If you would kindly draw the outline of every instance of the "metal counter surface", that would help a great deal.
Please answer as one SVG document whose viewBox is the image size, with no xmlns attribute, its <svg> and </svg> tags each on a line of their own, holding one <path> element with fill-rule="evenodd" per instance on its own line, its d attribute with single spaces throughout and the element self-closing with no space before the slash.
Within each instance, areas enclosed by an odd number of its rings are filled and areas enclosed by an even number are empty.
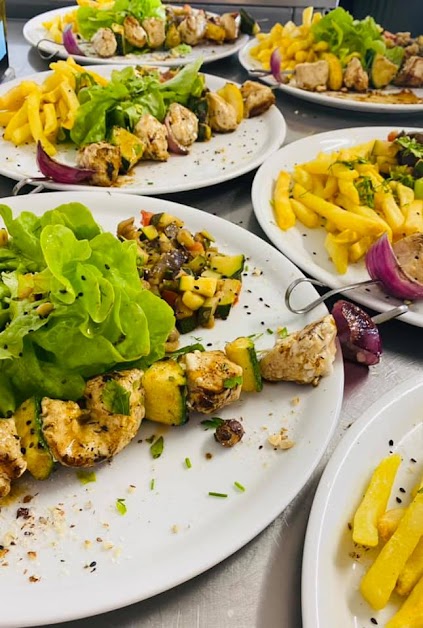
<svg viewBox="0 0 423 628">
<path fill-rule="evenodd" d="M 137 604 L 99 616 L 59 625 L 71 628 L 195 628 L 301 628 L 301 570 L 303 543 L 309 513 L 319 478 L 332 452 L 349 425 L 356 420 L 368 406 L 400 383 L 420 373 L 423 379 L 423 330 L 394 320 L 381 326 L 384 354 L 380 364 L 368 370 L 364 367 L 347 364 L 345 371 L 345 396 L 338 427 L 325 455 L 310 481 L 286 510 L 266 529 L 245 547 L 209 571 L 169 591 Z M 422 116 L 406 116 L 361 114 L 316 106 L 278 93 L 277 104 L 285 117 L 288 129 L 286 144 L 315 133 L 333 129 L 380 124 L 395 127 L 422 124 Z M 221 185 L 190 192 L 172 195 L 167 198 L 217 214 L 266 239 L 254 216 L 250 195 L 254 172 Z M 23 20 L 9 20 L 8 29 L 10 63 L 17 77 L 48 69 L 48 65 L 24 40 L 22 34 Z M 235 57 L 206 66 L 206 72 L 242 82 L 247 76 Z M 0 176 L 0 197 L 10 196 L 14 182 Z M 278 20 L 278 12 L 274 9 L 268 23 Z M 70 593 L 70 604 L 77 602 Z M 262 23 L 263 31 L 268 24 Z"/>
</svg>

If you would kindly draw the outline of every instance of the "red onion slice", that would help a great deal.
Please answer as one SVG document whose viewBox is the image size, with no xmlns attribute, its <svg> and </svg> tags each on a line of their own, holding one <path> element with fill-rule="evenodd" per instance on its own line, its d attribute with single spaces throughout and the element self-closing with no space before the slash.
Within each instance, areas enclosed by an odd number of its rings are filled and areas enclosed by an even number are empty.
<svg viewBox="0 0 423 628">
<path fill-rule="evenodd" d="M 82 182 L 87 181 L 95 174 L 94 170 L 78 168 L 58 163 L 47 154 L 43 148 L 41 142 L 38 142 L 37 147 L 37 153 L 36 157 L 38 167 L 44 176 L 57 182 L 67 184 L 76 184 Z"/>
<path fill-rule="evenodd" d="M 182 155 L 187 155 L 189 152 L 188 148 L 180 144 L 175 137 L 172 130 L 170 120 L 168 116 L 165 117 L 164 123 L 166 127 L 167 133 L 168 148 L 171 153 Z"/>
<path fill-rule="evenodd" d="M 370 276 L 373 280 L 379 280 L 382 284 L 385 291 L 389 294 L 400 299 L 406 299 L 415 300 L 423 298 L 423 284 L 415 280 L 407 273 L 402 269 L 386 234 L 383 234 L 372 246 L 367 253 L 365 263 Z M 402 241 L 408 240 L 412 246 L 413 235 L 406 238 Z"/>
<path fill-rule="evenodd" d="M 84 52 L 80 47 L 78 43 L 77 39 L 72 29 L 72 25 L 70 24 L 65 27 L 63 34 L 63 44 L 67 52 L 72 55 L 86 56 Z"/>
<path fill-rule="evenodd" d="M 283 77 L 281 73 L 281 65 L 282 59 L 281 52 L 278 46 L 272 53 L 270 59 L 270 69 L 273 76 L 278 83 L 283 83 L 284 81 Z"/>
<path fill-rule="evenodd" d="M 367 366 L 379 363 L 382 352 L 382 344 L 378 329 L 376 325 L 365 311 L 352 303 L 344 300 L 339 300 L 334 305 L 332 309 L 332 315 L 335 320 L 338 332 L 338 336 L 341 346 L 343 355 L 346 360 L 360 363 Z"/>
</svg>

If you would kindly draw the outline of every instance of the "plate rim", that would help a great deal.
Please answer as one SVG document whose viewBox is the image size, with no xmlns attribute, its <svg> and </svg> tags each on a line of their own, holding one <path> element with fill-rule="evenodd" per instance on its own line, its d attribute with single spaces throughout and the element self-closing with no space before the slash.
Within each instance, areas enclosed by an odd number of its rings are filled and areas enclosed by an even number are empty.
<svg viewBox="0 0 423 628">
<path fill-rule="evenodd" d="M 264 76 L 259 78 L 269 85 L 275 86 L 283 92 L 293 97 L 306 101 L 310 103 L 333 108 L 351 110 L 361 112 L 387 114 L 396 114 L 400 115 L 406 113 L 414 115 L 423 113 L 423 103 L 413 104 L 408 105 L 404 104 L 391 104 L 385 103 L 363 102 L 352 99 L 342 99 L 327 95 L 323 92 L 315 92 L 304 90 L 292 85 L 286 84 L 279 84 L 278 86 L 273 78 Z M 238 55 L 239 62 L 247 72 L 255 68 L 250 62 L 249 52 L 252 47 L 257 44 L 259 40 L 253 39 L 248 42 L 239 50 Z"/>
<path fill-rule="evenodd" d="M 142 61 L 142 56 L 138 59 L 129 58 L 123 57 L 121 61 L 118 57 L 114 57 L 109 60 L 90 56 L 86 57 L 79 55 L 69 55 L 65 49 L 62 50 L 62 46 L 50 40 L 44 39 L 47 43 L 41 46 L 39 45 L 42 40 L 36 41 L 33 31 L 42 17 L 44 22 L 44 20 L 69 12 L 78 8 L 77 4 L 56 8 L 39 14 L 33 17 L 24 24 L 23 31 L 23 35 L 28 44 L 34 48 L 50 54 L 54 53 L 54 55 L 62 59 L 72 56 L 77 62 L 82 64 L 117 65 L 155 65 L 165 67 L 175 67 L 185 65 L 191 62 L 183 57 L 170 59 Z M 244 33 L 240 33 L 239 38 L 232 43 L 228 42 L 231 48 L 219 53 L 205 55 L 203 64 L 209 63 L 226 58 L 239 52 L 242 48 L 248 44 L 249 36 Z"/>
<path fill-rule="evenodd" d="M 251 195 L 254 213 L 262 229 L 273 244 L 297 266 L 304 272 L 324 283 L 328 287 L 335 289 L 341 288 L 351 282 L 347 280 L 343 281 L 346 276 L 328 272 L 317 264 L 304 259 L 301 254 L 297 254 L 295 250 L 290 249 L 288 254 L 286 247 L 281 243 L 279 238 L 283 236 L 283 232 L 271 222 L 261 200 L 260 188 L 263 183 L 270 175 L 265 173 L 267 169 L 271 170 L 276 164 L 281 162 L 287 151 L 291 152 L 312 142 L 318 143 L 328 139 L 341 139 L 345 135 L 382 133 L 387 135 L 395 125 L 389 126 L 374 126 L 350 127 L 314 134 L 284 145 L 263 162 L 255 174 L 252 186 Z M 359 290 L 355 290 L 347 293 L 351 299 L 375 310 L 383 312 L 392 308 L 392 304 L 376 297 L 369 293 Z M 423 327 L 423 314 L 410 310 L 397 319 L 419 327 Z M 421 131 L 420 127 L 403 126 L 400 128 L 409 131 Z M 365 141 L 366 138 L 358 138 L 358 141 Z"/>
<path fill-rule="evenodd" d="M 341 353 L 338 347 L 334 368 L 337 372 L 333 374 L 336 399 L 331 401 L 332 407 L 328 413 L 332 415 L 330 428 L 313 455 L 313 461 L 296 487 L 291 487 L 286 491 L 284 501 L 274 500 L 275 506 L 270 514 L 260 515 L 260 521 L 256 521 L 247 534 L 240 535 L 238 543 L 214 553 L 213 559 L 199 567 L 191 568 L 188 576 L 185 574 L 177 580 L 173 578 L 171 583 L 166 582 L 145 594 L 138 596 L 130 592 L 120 598 L 118 602 L 103 602 L 92 607 L 88 610 L 84 608 L 76 612 L 72 609 L 64 609 L 59 617 L 46 607 L 43 615 L 38 617 L 35 625 L 33 617 L 26 622 L 12 625 L 21 626 L 45 625 L 45 623 L 60 622 L 84 618 L 118 609 L 146 599 L 175 587 L 212 568 L 242 548 L 262 531 L 283 511 L 308 482 L 323 456 L 338 424 L 343 399 L 344 371 Z M 165 203 L 170 212 L 180 209 L 192 215 L 199 215 L 201 210 L 176 202 L 142 195 L 136 199 L 126 195 L 112 196 L 104 192 L 98 192 L 87 195 L 83 193 L 74 194 L 67 192 L 51 192 L 36 197 L 41 203 L 44 199 L 48 210 L 50 198 L 56 205 L 73 199 L 90 205 L 90 200 L 97 196 L 99 202 L 106 200 L 114 205 L 120 200 L 124 203 L 133 204 L 136 200 L 140 203 Z M 302 276 L 302 272 L 287 258 L 270 244 L 255 234 L 234 223 L 230 223 L 230 233 L 240 233 L 252 246 L 258 242 L 261 250 L 281 259 L 285 267 L 291 270 L 298 276 Z M 2 202 L 23 204 L 32 200 L 26 196 L 20 197 L 6 197 Z M 227 227 L 227 220 L 219 216 L 207 213 L 207 217 L 210 221 Z M 318 310 L 323 314 L 328 311 L 324 305 Z M 119 217 L 112 214 L 112 208 L 110 214 L 117 223 Z M 7 628 L 12 626 L 9 620 Z"/>
<path fill-rule="evenodd" d="M 320 548 L 323 532 L 324 521 L 336 480 L 350 453 L 358 441 L 388 407 L 399 402 L 403 397 L 413 393 L 416 389 L 423 389 L 423 377 L 419 374 L 411 377 L 402 382 L 386 393 L 362 413 L 340 440 L 323 472 L 314 497 L 307 525 L 302 558 L 301 591 L 301 603 L 303 624 L 304 628 L 320 628 L 317 592 L 315 585 L 317 580 Z"/>
</svg>

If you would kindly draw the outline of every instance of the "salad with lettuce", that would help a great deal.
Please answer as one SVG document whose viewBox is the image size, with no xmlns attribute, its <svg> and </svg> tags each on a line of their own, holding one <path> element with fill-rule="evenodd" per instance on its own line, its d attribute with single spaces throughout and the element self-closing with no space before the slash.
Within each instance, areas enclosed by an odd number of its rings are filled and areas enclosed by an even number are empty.
<svg viewBox="0 0 423 628">
<path fill-rule="evenodd" d="M 142 286 L 139 278 L 137 245 L 135 241 L 121 241 L 110 233 L 102 231 L 87 208 L 79 203 L 69 203 L 46 212 L 41 217 L 26 211 L 15 217 L 8 206 L 0 204 L 0 214 L 6 228 L 0 231 L 0 416 L 9 416 L 21 402 L 35 394 L 77 401 L 82 396 L 86 378 L 111 370 L 138 366 L 143 368 L 161 358 L 165 352 L 165 343 L 175 324 L 174 313 L 167 303 Z"/>
</svg>

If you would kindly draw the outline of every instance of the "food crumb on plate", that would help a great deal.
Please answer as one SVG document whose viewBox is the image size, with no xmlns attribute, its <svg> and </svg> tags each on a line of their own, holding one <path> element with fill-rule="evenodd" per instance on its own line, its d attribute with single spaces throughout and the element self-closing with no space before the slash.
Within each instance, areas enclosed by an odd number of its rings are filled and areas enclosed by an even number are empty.
<svg viewBox="0 0 423 628">
<path fill-rule="evenodd" d="M 269 436 L 268 439 L 269 444 L 272 445 L 275 449 L 286 450 L 292 448 L 296 443 L 288 438 L 288 430 L 285 428 L 281 428 L 280 432 Z"/>
</svg>

